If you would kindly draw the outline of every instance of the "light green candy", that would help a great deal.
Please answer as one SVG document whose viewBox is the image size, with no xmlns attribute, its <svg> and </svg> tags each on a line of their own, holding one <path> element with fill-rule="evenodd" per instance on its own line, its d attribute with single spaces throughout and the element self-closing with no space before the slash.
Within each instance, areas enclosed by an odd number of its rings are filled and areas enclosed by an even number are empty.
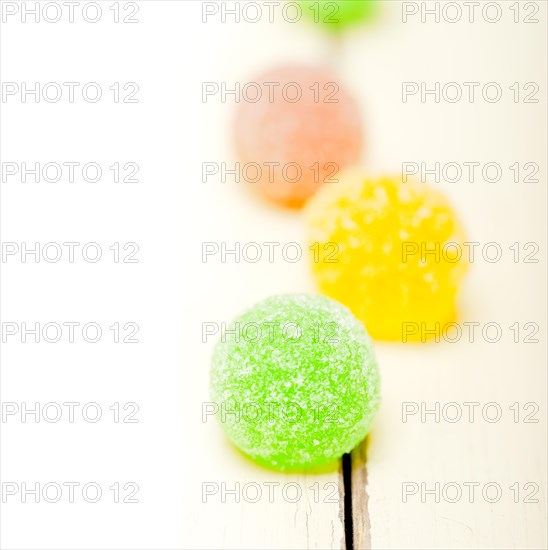
<svg viewBox="0 0 548 550">
<path fill-rule="evenodd" d="M 339 31 L 351 25 L 367 19 L 371 17 L 375 10 L 375 0 L 297 0 L 303 9 L 303 16 L 318 24 L 324 25 L 332 30 Z"/>
<path fill-rule="evenodd" d="M 346 307 L 326 297 L 310 295 L 283 295 L 269 298 L 252 307 L 227 326 L 213 352 L 211 378 L 211 394 L 218 420 L 231 441 L 241 450 L 259 463 L 280 470 L 292 470 L 318 466 L 337 460 L 360 443 L 366 436 L 379 403 L 379 375 L 371 341 L 363 326 Z"/>
</svg>

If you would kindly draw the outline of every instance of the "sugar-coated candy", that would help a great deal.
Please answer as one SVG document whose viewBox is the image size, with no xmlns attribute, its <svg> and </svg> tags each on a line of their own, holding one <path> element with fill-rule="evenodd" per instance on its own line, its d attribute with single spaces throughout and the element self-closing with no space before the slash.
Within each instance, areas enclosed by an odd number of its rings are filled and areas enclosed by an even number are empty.
<svg viewBox="0 0 548 550">
<path fill-rule="evenodd" d="M 412 181 L 403 182 L 397 177 L 370 179 L 358 172 L 341 174 L 339 183 L 325 186 L 309 202 L 306 209 L 307 228 L 313 274 L 322 292 L 346 305 L 365 325 L 372 338 L 397 341 L 413 341 L 424 340 L 435 335 L 436 322 L 441 331 L 446 324 L 455 321 L 457 291 L 466 266 L 463 244 L 466 240 L 461 226 L 454 212 L 443 194 L 424 184 Z"/>
<path fill-rule="evenodd" d="M 211 375 L 211 395 L 219 422 L 231 441 L 242 451 L 261 464 L 279 470 L 299 470 L 333 462 L 354 448 L 367 434 L 379 402 L 379 374 L 371 342 L 363 326 L 346 307 L 324 296 L 308 295 L 282 295 L 269 298 L 253 306 L 227 326 L 213 352 Z"/>
<path fill-rule="evenodd" d="M 274 70 L 252 81 L 254 86 L 246 90 L 246 99 L 241 101 L 235 120 L 235 145 L 238 158 L 242 164 L 243 179 L 251 184 L 266 198 L 281 205 L 298 208 L 326 181 L 334 180 L 338 171 L 358 161 L 363 149 L 362 125 L 357 104 L 340 83 L 338 78 L 325 69 L 296 66 Z"/>
<path fill-rule="evenodd" d="M 339 31 L 350 26 L 368 19 L 374 14 L 376 7 L 376 0 L 299 0 L 303 14 L 306 18 L 331 30 Z"/>
</svg>

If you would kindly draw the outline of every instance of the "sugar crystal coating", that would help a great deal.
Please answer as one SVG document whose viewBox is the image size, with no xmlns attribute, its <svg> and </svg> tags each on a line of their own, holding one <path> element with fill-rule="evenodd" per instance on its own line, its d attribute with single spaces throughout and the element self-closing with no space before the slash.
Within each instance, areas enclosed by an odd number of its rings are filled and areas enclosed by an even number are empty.
<svg viewBox="0 0 548 550">
<path fill-rule="evenodd" d="M 287 207 L 299 208 L 324 182 L 334 180 L 338 171 L 359 161 L 363 147 L 362 126 L 357 104 L 340 83 L 340 78 L 325 69 L 303 66 L 294 66 L 273 70 L 253 80 L 254 87 L 247 92 L 248 100 L 241 102 L 236 114 L 234 131 L 236 153 L 242 166 L 243 180 L 247 182 L 266 199 Z"/>
<path fill-rule="evenodd" d="M 269 298 L 255 305 L 230 323 L 214 350 L 211 373 L 211 396 L 217 408 L 217 417 L 230 440 L 245 453 L 261 464 L 280 470 L 292 470 L 316 466 L 332 462 L 353 449 L 367 434 L 379 402 L 379 374 L 371 342 L 363 326 L 346 307 L 326 297 L 311 295 L 283 295 Z"/>
<path fill-rule="evenodd" d="M 306 215 L 313 273 L 321 291 L 349 307 L 364 324 L 372 338 L 399 341 L 416 341 L 431 338 L 438 322 L 440 329 L 455 320 L 457 291 L 466 267 L 463 244 L 466 240 L 461 226 L 449 203 L 441 193 L 421 183 L 410 181 L 403 183 L 400 178 L 369 179 L 357 172 L 341 174 L 339 183 L 326 186 L 307 204 Z"/>
</svg>

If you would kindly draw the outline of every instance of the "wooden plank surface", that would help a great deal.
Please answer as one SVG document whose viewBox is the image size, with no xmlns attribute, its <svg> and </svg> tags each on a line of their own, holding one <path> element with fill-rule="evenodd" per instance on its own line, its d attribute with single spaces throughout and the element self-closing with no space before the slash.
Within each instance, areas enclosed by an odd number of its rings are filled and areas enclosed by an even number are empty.
<svg viewBox="0 0 548 550">
<path fill-rule="evenodd" d="M 491 264 L 480 256 L 471 265 L 461 298 L 459 320 L 462 338 L 450 344 L 456 333 L 440 335 L 440 343 L 376 345 L 381 367 L 383 403 L 368 444 L 366 470 L 360 472 L 354 504 L 364 515 L 357 527 L 365 532 L 360 547 L 379 548 L 546 548 L 546 432 L 547 373 L 546 340 L 546 231 L 546 130 L 540 120 L 546 119 L 546 92 L 540 91 L 538 104 L 522 105 L 508 101 L 486 107 L 476 103 L 418 102 L 403 105 L 397 91 L 402 80 L 435 82 L 492 80 L 506 86 L 514 81 L 546 81 L 546 4 L 539 4 L 539 25 L 519 26 L 506 17 L 494 26 L 476 19 L 475 24 L 421 22 L 418 16 L 405 24 L 393 25 L 387 34 L 355 38 L 346 67 L 361 67 L 356 79 L 367 98 L 375 138 L 370 156 L 373 166 L 379 169 L 421 159 L 431 168 L 437 163 L 492 160 L 507 168 L 515 158 L 539 163 L 539 183 L 527 186 L 514 183 L 508 169 L 496 185 L 477 178 L 472 182 L 440 183 L 464 219 L 470 241 L 497 243 L 504 252 L 500 261 Z M 539 248 L 538 263 L 516 262 L 509 248 L 515 243 L 533 242 Z M 482 329 L 491 322 L 501 333 L 499 342 L 490 342 L 494 335 L 482 336 Z M 384 73 L 383 86 L 375 86 L 373 75 L 380 73 L 384 65 L 392 68 Z M 528 340 L 523 329 L 526 323 L 539 332 Z M 479 323 L 472 343 L 466 323 Z M 469 502 L 469 488 L 477 482 L 473 502 Z M 470 406 L 475 408 L 475 419 L 469 420 Z M 413 142 L 407 140 L 411 128 L 415 128 Z M 509 3 L 499 3 L 505 14 Z M 516 322 L 522 329 L 516 337 Z M 426 179 L 434 184 L 434 173 Z M 440 415 L 429 413 L 437 407 Z"/>
<path fill-rule="evenodd" d="M 105 489 L 116 480 L 140 483 L 139 505 L 16 503 L 2 506 L 1 546 L 7 548 L 119 548 L 340 549 L 345 547 L 344 482 L 340 467 L 298 475 L 281 474 L 258 467 L 234 450 L 212 418 L 202 416 L 209 397 L 209 362 L 214 338 L 203 339 L 203 323 L 227 323 L 246 307 L 275 293 L 316 291 L 304 258 L 294 264 L 279 258 L 272 262 L 202 261 L 202 243 L 297 243 L 306 251 L 301 214 L 268 207 L 231 180 L 203 179 L 203 162 L 234 163 L 231 132 L 236 104 L 230 100 L 202 101 L 202 83 L 245 83 L 268 68 L 289 63 L 330 63 L 361 103 L 368 134 L 363 164 L 370 173 L 401 173 L 402 163 L 496 162 L 505 168 L 501 182 L 430 182 L 446 192 L 465 223 L 471 242 L 498 242 L 505 253 L 501 262 L 474 261 L 463 291 L 459 322 L 497 323 L 504 332 L 498 344 L 485 339 L 419 344 L 375 344 L 382 376 L 382 406 L 367 442 L 352 454 L 352 530 L 355 549 L 546 548 L 546 171 L 546 3 L 539 3 L 539 24 L 515 24 L 506 1 L 501 22 L 422 23 L 419 17 L 402 23 L 402 2 L 382 2 L 378 23 L 349 33 L 335 48 L 321 31 L 284 22 L 203 23 L 199 1 L 139 2 L 141 25 L 2 25 L 2 80 L 100 80 L 102 85 L 136 80 L 142 89 L 138 106 L 19 104 L 7 115 L 2 105 L 2 160 L 94 160 L 107 168 L 113 161 L 138 161 L 141 183 L 135 187 L 67 185 L 2 185 L 2 225 L 4 241 L 138 241 L 142 249 L 138 266 L 12 263 L 3 266 L 2 320 L 99 321 L 107 330 L 112 321 L 138 320 L 142 338 L 137 346 L 70 344 L 8 344 L 3 352 L 2 401 L 62 401 L 139 402 L 138 425 L 3 423 L 2 470 L 3 480 L 100 482 Z M 401 103 L 401 82 L 500 82 L 507 94 L 501 103 Z M 508 91 L 514 82 L 539 82 L 538 104 L 514 103 Z M 538 163 L 539 183 L 513 183 L 509 164 Z M 537 242 L 539 263 L 514 262 L 510 246 Z M 527 341 L 526 323 L 538 324 L 537 343 Z M 491 423 L 481 414 L 488 403 L 488 415 L 501 407 L 501 419 Z M 421 419 L 421 407 L 431 409 L 440 403 L 439 423 L 430 413 Z M 479 403 L 474 422 L 464 418 L 471 403 Z M 467 487 L 478 482 L 474 502 L 467 501 Z M 499 502 L 488 502 L 498 485 L 503 493 Z M 463 418 L 452 423 L 455 405 L 463 411 Z M 521 326 L 518 344 L 510 326 Z M 459 488 L 464 496 L 450 503 Z"/>
</svg>

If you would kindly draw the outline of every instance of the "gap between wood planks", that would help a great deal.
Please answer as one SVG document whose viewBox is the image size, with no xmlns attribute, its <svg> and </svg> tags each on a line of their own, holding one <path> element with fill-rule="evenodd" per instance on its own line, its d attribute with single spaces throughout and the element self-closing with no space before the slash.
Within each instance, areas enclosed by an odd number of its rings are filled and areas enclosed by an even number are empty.
<svg viewBox="0 0 548 550">
<path fill-rule="evenodd" d="M 350 454 L 345 454 L 342 459 L 341 472 L 344 497 L 342 501 L 342 518 L 344 522 L 345 543 L 344 544 L 345 550 L 371 550 L 371 528 L 368 505 L 367 482 L 367 468 L 366 461 L 367 455 L 368 437 Z"/>
</svg>

